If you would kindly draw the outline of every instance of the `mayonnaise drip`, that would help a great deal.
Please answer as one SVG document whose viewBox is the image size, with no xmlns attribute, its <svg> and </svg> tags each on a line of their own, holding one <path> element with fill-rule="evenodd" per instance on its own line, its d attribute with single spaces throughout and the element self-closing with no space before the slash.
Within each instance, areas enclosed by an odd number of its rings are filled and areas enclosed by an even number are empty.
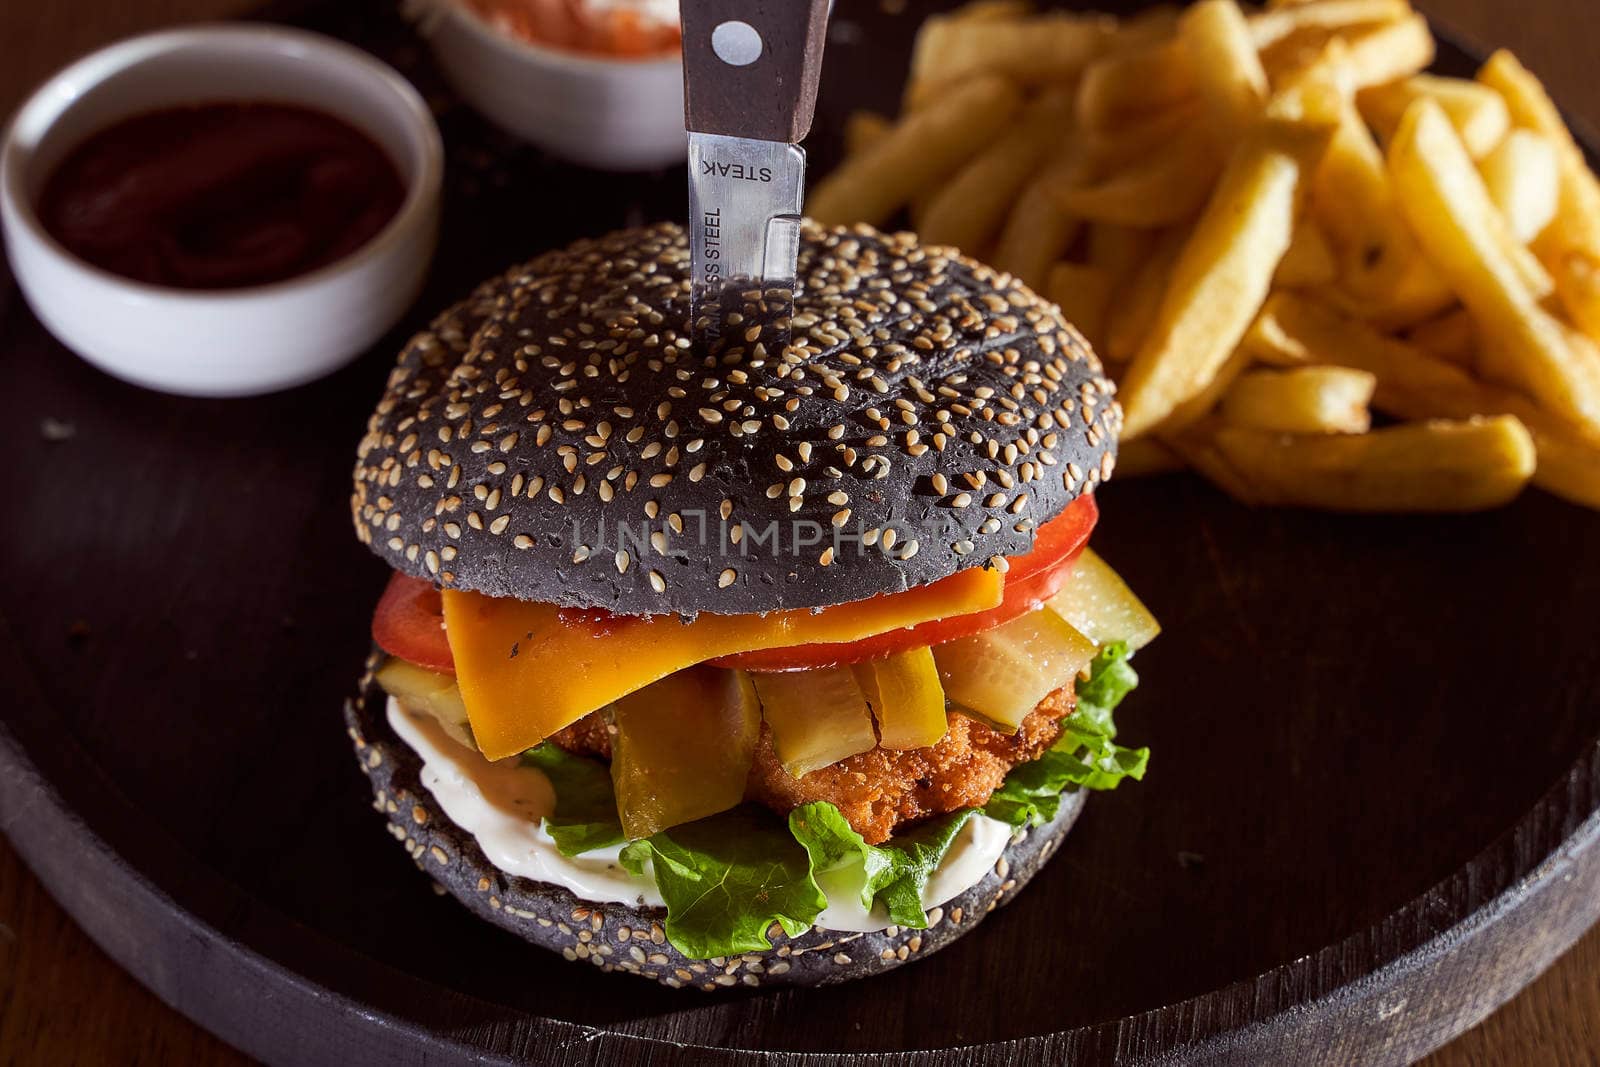
<svg viewBox="0 0 1600 1067">
<path fill-rule="evenodd" d="M 453 822 L 473 836 L 490 862 L 506 873 L 561 886 L 587 901 L 657 908 L 664 904 L 651 878 L 633 875 L 618 863 L 619 845 L 573 857 L 563 856 L 542 826 L 542 819 L 554 810 L 554 790 L 544 772 L 513 758 L 494 763 L 448 736 L 436 719 L 424 712 L 411 712 L 390 697 L 386 717 L 396 733 L 423 761 L 421 781 Z M 924 908 L 942 905 L 978 883 L 995 866 L 1011 837 L 1011 826 L 979 814 L 968 820 L 921 894 Z M 860 900 L 864 879 L 859 862 L 817 876 L 829 903 L 816 922 L 817 927 L 843 932 L 873 932 L 891 925 L 881 906 L 865 909 Z"/>
<path fill-rule="evenodd" d="M 565 887 L 579 897 L 591 901 L 658 907 L 664 904 L 652 880 L 633 875 L 618 863 L 619 845 L 571 857 L 563 855 L 543 828 L 542 819 L 554 810 L 554 789 L 545 773 L 516 759 L 493 762 L 449 737 L 432 715 L 407 711 L 391 696 L 386 713 L 392 729 L 423 759 L 421 781 L 455 824 L 473 835 L 488 860 L 503 872 Z"/>
</svg>

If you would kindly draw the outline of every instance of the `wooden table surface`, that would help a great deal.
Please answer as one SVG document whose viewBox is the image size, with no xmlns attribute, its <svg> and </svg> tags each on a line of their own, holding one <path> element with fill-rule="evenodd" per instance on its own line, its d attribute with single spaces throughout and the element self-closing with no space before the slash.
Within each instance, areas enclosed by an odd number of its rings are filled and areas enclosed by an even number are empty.
<svg viewBox="0 0 1600 1067">
<path fill-rule="evenodd" d="M 244 1057 L 175 1013 L 108 960 L 56 905 L 0 835 L 0 1063 L 85 1064 L 138 1062 L 216 1065 L 246 1062 Z M 1600 1060 L 1600 931 L 1598 927 L 1532 986 L 1486 1022 L 1428 1060 L 1432 1067 L 1502 1064 L 1588 1064 Z M 0 115 L 8 115 L 30 87 L 69 58 L 121 36 L 182 21 L 230 17 L 256 5 L 254 0 L 54 0 L 47 4 L 0 4 Z M 1419 6 L 1473 40 L 1512 47 L 1545 79 L 1568 108 L 1600 130 L 1600 81 L 1593 72 L 1593 42 L 1600 38 L 1600 5 L 1590 0 L 1426 0 Z"/>
</svg>

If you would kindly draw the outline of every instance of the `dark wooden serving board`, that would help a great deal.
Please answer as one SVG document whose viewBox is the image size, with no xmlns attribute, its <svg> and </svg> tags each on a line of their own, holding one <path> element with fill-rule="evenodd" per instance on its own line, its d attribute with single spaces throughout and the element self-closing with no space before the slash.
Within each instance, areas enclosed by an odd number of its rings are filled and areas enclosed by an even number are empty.
<svg viewBox="0 0 1600 1067">
<path fill-rule="evenodd" d="M 8 278 L 0 288 L 0 409 L 5 447 L 0 486 L 0 825 L 54 894 L 108 952 L 175 1006 L 247 1052 L 280 1063 L 443 1061 L 469 1055 L 543 1062 L 705 1062 L 746 1049 L 786 1063 L 806 1053 L 902 1052 L 938 1065 L 988 1061 L 1403 1062 L 1446 1041 L 1517 991 L 1600 915 L 1600 647 L 1595 643 L 1600 517 L 1534 492 L 1505 511 L 1463 518 L 1358 518 L 1245 510 L 1189 476 L 1108 487 L 1096 542 L 1164 621 L 1167 633 L 1139 659 L 1144 684 L 1124 712 L 1125 737 L 1155 750 L 1147 782 L 1094 798 L 1066 846 L 1023 895 L 950 950 L 876 980 L 825 990 L 704 996 L 604 974 L 528 947 L 434 893 L 374 815 L 338 718 L 367 650 L 366 622 L 386 572 L 351 536 L 346 500 L 354 447 L 403 333 L 503 264 L 594 231 L 682 213 L 682 176 L 620 177 L 578 172 L 511 145 L 457 107 L 440 117 L 451 152 L 444 241 L 427 294 L 393 338 L 331 380 L 257 400 L 201 401 L 161 396 L 113 381 L 66 353 L 32 319 Z M 831 42 L 812 160 L 825 167 L 848 109 L 892 104 L 916 20 L 842 0 Z M 384 0 L 345 0 L 298 19 L 371 47 L 443 99 L 421 50 Z M 1467 57 L 1447 48 L 1444 69 L 1465 69 Z"/>
</svg>

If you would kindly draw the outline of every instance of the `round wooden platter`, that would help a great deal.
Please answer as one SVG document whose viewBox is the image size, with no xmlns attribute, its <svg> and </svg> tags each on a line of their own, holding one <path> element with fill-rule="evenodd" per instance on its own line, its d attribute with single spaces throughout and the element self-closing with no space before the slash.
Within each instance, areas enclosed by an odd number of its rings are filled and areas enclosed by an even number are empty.
<svg viewBox="0 0 1600 1067">
<path fill-rule="evenodd" d="M 428 292 L 394 337 L 335 378 L 253 401 L 194 401 L 147 393 L 96 373 L 46 336 L 8 282 L 0 288 L 5 451 L 0 580 L 0 824 L 52 892 L 104 949 L 170 1003 L 241 1049 L 273 1063 L 434 1062 L 462 1057 L 554 1063 L 711 1062 L 753 1053 L 774 1063 L 844 1062 L 863 1052 L 899 1053 L 905 1062 L 1404 1062 L 1473 1025 L 1537 974 L 1600 914 L 1600 757 L 1596 714 L 1600 517 L 1534 492 L 1506 510 L 1464 518 L 1361 518 L 1246 510 L 1189 476 L 1108 487 L 1096 542 L 1163 619 L 1167 633 L 1139 658 L 1144 684 L 1124 711 L 1125 738 L 1155 750 L 1148 780 L 1092 799 L 1074 834 L 1026 892 L 949 950 L 875 980 L 815 991 L 674 992 L 531 949 L 434 893 L 374 815 L 338 717 L 366 655 L 368 617 L 386 572 L 350 535 L 346 493 L 355 443 L 403 333 L 505 263 L 605 228 L 682 214 L 683 176 L 624 177 L 575 172 L 492 134 L 457 106 L 440 115 L 451 155 L 444 242 Z M 833 30 L 812 162 L 827 166 L 844 116 L 854 106 L 892 107 L 916 20 L 843 0 Z M 303 11 L 295 19 L 370 46 L 447 104 L 419 46 L 386 0 L 349 0 Z M 1442 68 L 1467 70 L 1467 56 L 1447 47 Z"/>
</svg>

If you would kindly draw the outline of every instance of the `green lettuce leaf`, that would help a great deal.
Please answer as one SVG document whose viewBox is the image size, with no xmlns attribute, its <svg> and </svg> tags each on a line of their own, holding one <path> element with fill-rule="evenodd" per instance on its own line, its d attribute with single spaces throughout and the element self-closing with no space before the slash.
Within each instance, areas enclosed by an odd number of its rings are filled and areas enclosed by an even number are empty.
<svg viewBox="0 0 1600 1067">
<path fill-rule="evenodd" d="M 647 859 L 668 912 L 665 932 L 669 941 L 687 957 L 703 959 L 763 950 L 772 947 L 765 931 L 775 922 L 791 937 L 808 930 L 826 905 L 826 897 L 816 883 L 810 857 L 781 822 L 764 809 L 746 805 L 722 814 L 669 829 L 625 846 L 620 857 L 625 869 L 642 876 Z"/>
<path fill-rule="evenodd" d="M 572 754 L 552 743 L 546 742 L 522 754 L 523 761 L 543 771 L 553 786 L 556 801 L 554 814 L 545 818 L 544 826 L 562 854 L 572 856 L 621 843 L 625 840 L 618 813 L 613 785 L 608 768 L 600 762 Z"/>
<path fill-rule="evenodd" d="M 926 823 L 879 846 L 868 845 L 834 806 L 825 802 L 812 802 L 794 809 L 789 816 L 789 831 L 806 848 L 814 874 L 838 869 L 860 858 L 864 877 L 861 904 L 869 910 L 875 902 L 883 905 L 892 924 L 921 930 L 928 924 L 920 897 L 930 877 L 945 857 L 957 835 L 977 809 L 965 809 Z"/>
<path fill-rule="evenodd" d="M 1041 825 L 1056 817 L 1063 801 L 1063 792 L 1071 788 L 1114 790 L 1125 778 L 1142 779 L 1148 766 L 1148 748 L 1130 749 L 1115 744 L 1116 730 L 1113 718 L 1114 709 L 1137 684 L 1137 676 L 1129 662 L 1133 653 L 1120 641 L 1104 647 L 1091 664 L 1089 678 L 1077 682 L 1077 706 L 1073 714 L 1063 721 L 1062 735 L 1055 745 L 1037 760 L 1014 768 L 983 810 L 986 814 L 1014 826 Z"/>
</svg>

